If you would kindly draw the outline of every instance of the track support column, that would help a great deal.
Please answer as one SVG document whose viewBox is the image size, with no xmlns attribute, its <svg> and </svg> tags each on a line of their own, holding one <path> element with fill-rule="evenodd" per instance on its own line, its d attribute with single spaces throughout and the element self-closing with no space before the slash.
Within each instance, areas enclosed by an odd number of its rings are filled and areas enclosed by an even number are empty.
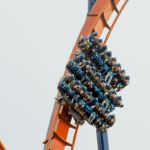
<svg viewBox="0 0 150 150">
<path fill-rule="evenodd" d="M 88 14 L 90 12 L 94 4 L 95 4 L 96 0 L 88 0 Z"/>
<path fill-rule="evenodd" d="M 97 138 L 98 150 L 109 150 L 109 148 L 108 137 L 107 132 L 105 132 L 97 131 L 96 134 L 97 134 Z"/>
</svg>

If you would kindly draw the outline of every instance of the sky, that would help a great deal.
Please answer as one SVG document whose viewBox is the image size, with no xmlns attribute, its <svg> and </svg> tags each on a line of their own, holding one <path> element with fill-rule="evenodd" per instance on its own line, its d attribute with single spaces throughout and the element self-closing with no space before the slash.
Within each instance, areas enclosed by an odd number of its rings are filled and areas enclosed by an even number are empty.
<svg viewBox="0 0 150 150">
<path fill-rule="evenodd" d="M 0 0 L 0 138 L 6 146 L 7 150 L 41 150 L 43 146 L 42 142 L 44 141 L 49 123 L 57 91 L 57 85 L 64 72 L 64 69 L 80 30 L 85 20 L 87 13 L 87 0 L 62 0 L 28 0 L 24 1 L 16 0 Z M 110 150 L 134 150 L 149 149 L 150 145 L 149 139 L 150 133 L 150 96 L 149 92 L 150 78 L 150 49 L 149 39 L 150 29 L 150 21 L 149 17 L 150 11 L 150 1 L 146 0 L 144 1 L 130 0 L 118 21 L 113 31 L 107 44 L 109 49 L 126 70 L 127 74 L 131 77 L 130 85 L 123 90 L 120 94 L 123 98 L 124 108 L 115 110 L 116 118 L 116 123 L 108 132 L 109 138 Z M 78 136 L 76 141 L 75 150 L 97 150 L 97 145 L 95 128 L 87 124 L 79 128 Z"/>
</svg>

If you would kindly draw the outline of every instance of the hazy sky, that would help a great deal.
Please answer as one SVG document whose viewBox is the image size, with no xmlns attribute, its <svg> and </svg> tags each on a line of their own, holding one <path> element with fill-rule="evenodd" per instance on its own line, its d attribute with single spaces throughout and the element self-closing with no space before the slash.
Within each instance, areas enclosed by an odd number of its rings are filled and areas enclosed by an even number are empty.
<svg viewBox="0 0 150 150">
<path fill-rule="evenodd" d="M 12 0 L 0 0 L 0 138 L 5 144 L 8 150 L 41 150 L 43 146 L 42 142 L 45 138 L 57 90 L 57 84 L 64 71 L 64 69 L 79 32 L 84 22 L 87 12 L 87 0 Z M 121 92 L 125 108 L 115 111 L 117 120 L 115 125 L 109 131 L 110 150 L 146 150 L 150 149 L 150 116 L 150 77 L 150 43 L 149 39 L 150 31 L 150 8 L 150 0 L 139 1 L 141 0 L 131 0 L 128 4 L 120 18 L 112 33 L 111 38 L 108 42 L 108 49 L 113 51 L 113 56 L 117 57 L 122 66 L 131 77 L 131 84 Z M 79 129 L 75 150 L 97 150 L 95 128 L 86 124 Z"/>
</svg>

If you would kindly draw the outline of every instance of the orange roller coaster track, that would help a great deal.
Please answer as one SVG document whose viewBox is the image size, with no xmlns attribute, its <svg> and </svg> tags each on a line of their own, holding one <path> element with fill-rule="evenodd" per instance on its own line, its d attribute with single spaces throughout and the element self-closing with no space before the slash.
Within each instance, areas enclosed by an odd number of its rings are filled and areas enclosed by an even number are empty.
<svg viewBox="0 0 150 150">
<path fill-rule="evenodd" d="M 0 140 L 0 150 L 6 150 L 4 146 Z"/>
<path fill-rule="evenodd" d="M 74 56 L 78 49 L 77 43 L 79 38 L 82 36 L 87 36 L 92 32 L 97 32 L 99 37 L 101 36 L 105 28 L 107 28 L 108 32 L 104 40 L 104 44 L 106 43 L 109 38 L 111 32 L 120 15 L 122 12 L 128 1 L 128 0 L 122 1 L 124 0 L 97 0 L 90 12 L 87 15 L 87 17 L 78 38 L 70 57 L 69 60 L 72 60 Z M 68 106 L 67 104 L 63 106 L 56 102 L 55 103 L 53 111 L 48 129 L 46 139 L 43 143 L 44 145 L 44 150 L 64 150 L 65 147 L 68 146 L 73 150 L 74 148 L 75 142 L 77 135 L 79 125 L 77 125 L 71 124 L 71 120 L 72 118 L 68 113 Z M 70 127 L 71 128 L 75 130 L 72 142 L 67 141 L 66 142 Z M 108 21 L 113 12 L 116 12 L 116 17 L 111 25 L 109 25 Z M 118 4 L 123 1 L 124 2 L 119 11 L 118 9 Z M 64 75 L 65 77 L 68 73 L 69 74 L 67 70 L 66 69 Z M 60 94 L 61 93 L 58 93 L 58 98 Z"/>
</svg>

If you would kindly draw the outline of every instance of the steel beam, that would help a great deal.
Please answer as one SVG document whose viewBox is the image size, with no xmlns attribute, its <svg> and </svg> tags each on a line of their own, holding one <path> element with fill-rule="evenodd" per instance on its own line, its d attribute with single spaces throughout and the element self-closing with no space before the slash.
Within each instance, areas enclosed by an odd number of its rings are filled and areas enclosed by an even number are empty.
<svg viewBox="0 0 150 150">
<path fill-rule="evenodd" d="M 96 0 L 88 0 L 88 14 L 90 12 L 94 4 L 95 4 Z"/>
<path fill-rule="evenodd" d="M 97 138 L 98 150 L 109 150 L 109 148 L 108 137 L 107 132 L 105 132 L 97 131 L 96 134 L 97 134 Z"/>
</svg>

